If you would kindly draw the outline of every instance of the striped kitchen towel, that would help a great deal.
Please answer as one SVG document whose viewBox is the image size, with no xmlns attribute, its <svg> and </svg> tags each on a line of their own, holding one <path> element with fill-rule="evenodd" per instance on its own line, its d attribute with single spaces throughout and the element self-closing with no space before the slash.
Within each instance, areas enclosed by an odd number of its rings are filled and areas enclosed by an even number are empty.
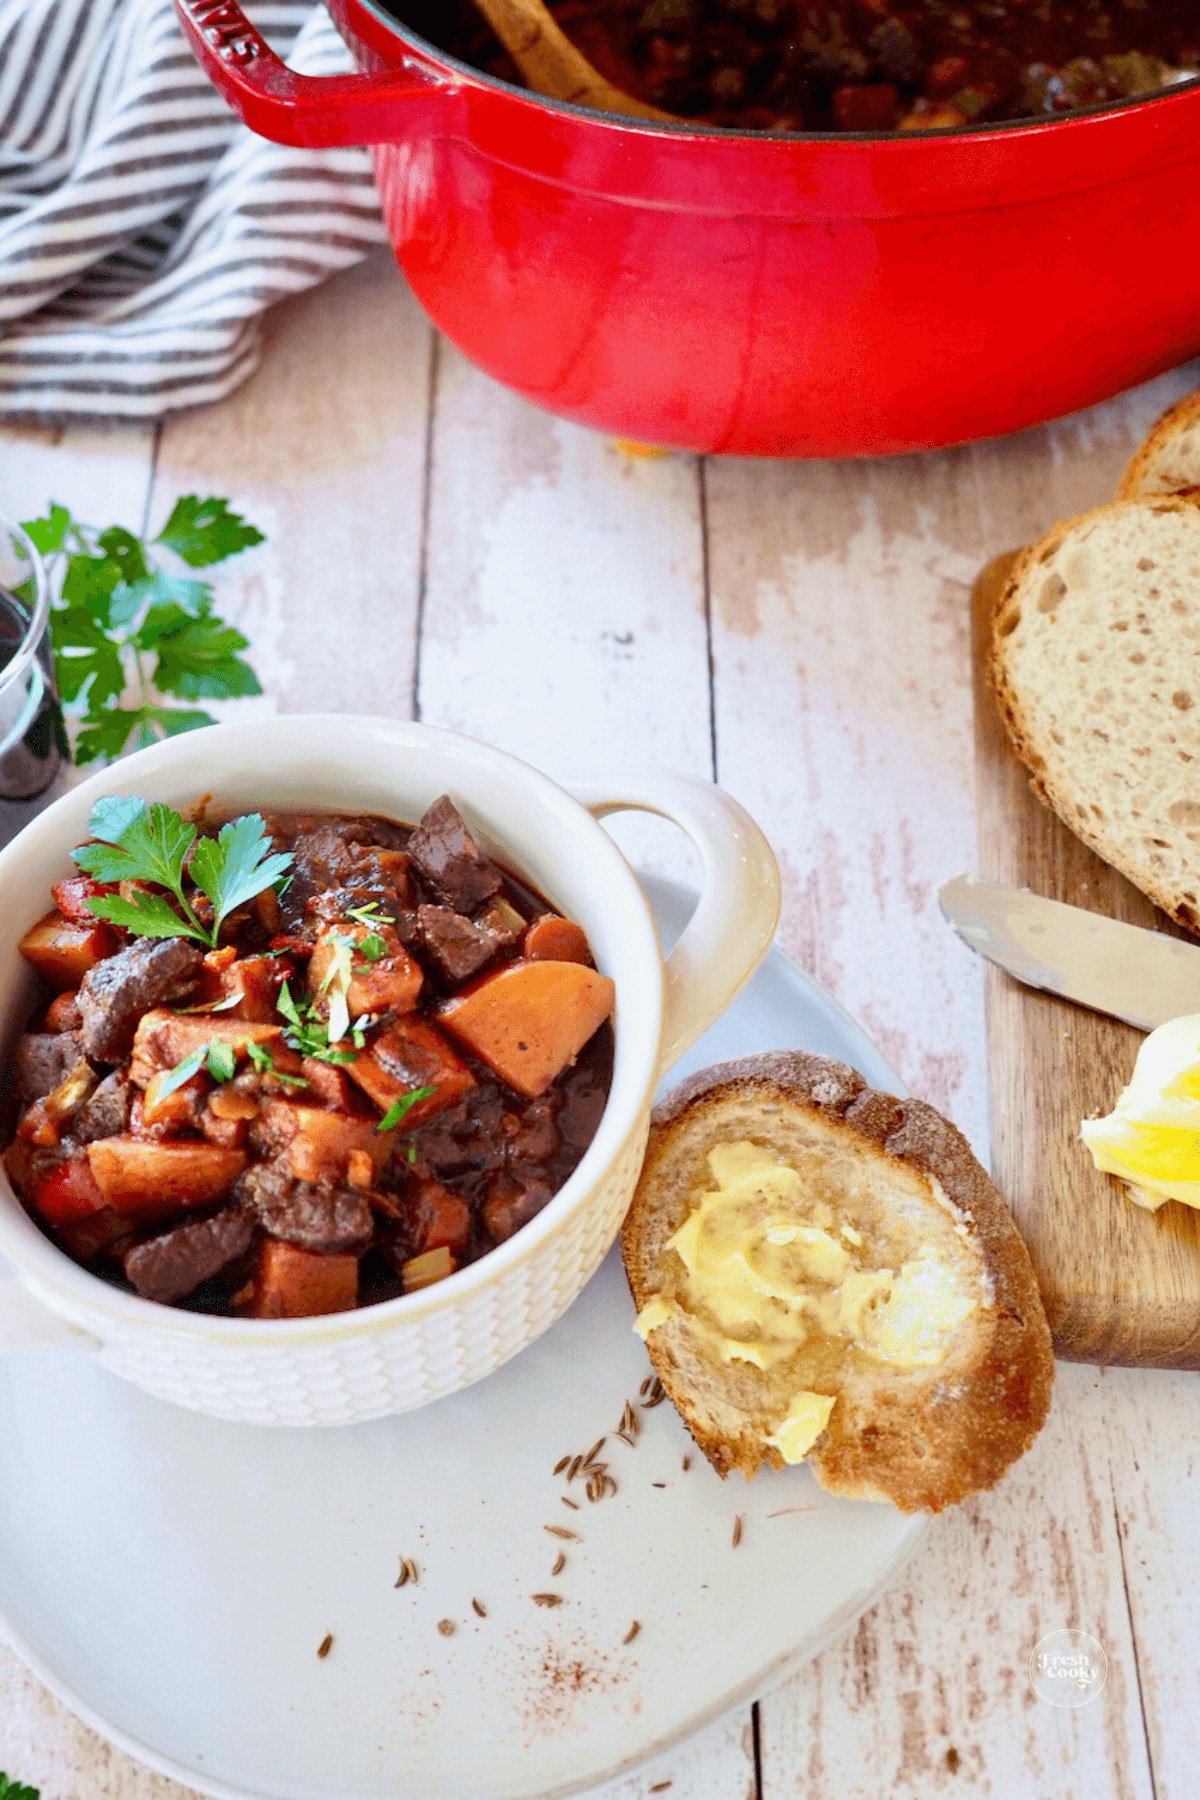
<svg viewBox="0 0 1200 1800">
<path fill-rule="evenodd" d="M 0 0 L 0 416 L 147 418 L 227 394 L 257 366 L 263 309 L 357 261 L 385 238 L 366 149 L 300 150 L 270 144 L 242 126 L 199 69 L 179 26 L 170 0 Z M 266 0 L 245 9 L 278 52 L 306 74 L 338 74 L 354 66 L 323 7 Z"/>
</svg>

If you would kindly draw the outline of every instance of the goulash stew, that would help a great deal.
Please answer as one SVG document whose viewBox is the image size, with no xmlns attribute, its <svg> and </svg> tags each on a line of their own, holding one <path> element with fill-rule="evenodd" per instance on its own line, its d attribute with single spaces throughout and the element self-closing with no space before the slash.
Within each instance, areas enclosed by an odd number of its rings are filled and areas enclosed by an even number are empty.
<svg viewBox="0 0 1200 1800">
<path fill-rule="evenodd" d="M 978 122 L 1047 117 L 1160 89 L 1200 73 L 1200 4 L 1195 0 L 838 0 L 833 4 L 807 4 L 802 0 L 549 0 L 550 10 L 589 60 L 620 89 L 685 120 L 744 130 L 866 132 L 957 127 Z M 467 63 L 519 84 L 520 75 L 469 0 L 388 0 L 392 11 L 428 39 Z"/>
<path fill-rule="evenodd" d="M 32 1217 L 76 1262 L 148 1299 L 201 1311 L 259 1318 L 307 1317 L 372 1304 L 433 1283 L 488 1252 L 536 1216 L 576 1167 L 597 1130 L 612 1080 L 614 983 L 596 971 L 585 934 L 480 850 L 451 799 L 442 796 L 413 829 L 378 817 L 245 815 L 210 833 L 162 806 L 118 798 L 100 801 L 89 822 L 96 841 L 74 852 L 81 873 L 54 886 L 55 908 L 27 933 L 20 948 L 44 986 L 36 1014 L 18 1041 L 5 1085 L 14 1102 L 4 1165 Z"/>
</svg>

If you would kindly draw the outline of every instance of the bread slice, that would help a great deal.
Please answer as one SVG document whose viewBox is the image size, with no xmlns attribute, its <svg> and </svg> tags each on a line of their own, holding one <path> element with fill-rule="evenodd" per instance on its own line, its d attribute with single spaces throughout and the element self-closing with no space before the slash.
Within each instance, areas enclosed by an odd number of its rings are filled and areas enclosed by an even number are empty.
<svg viewBox="0 0 1200 1800">
<path fill-rule="evenodd" d="M 1199 391 L 1185 397 L 1164 413 L 1128 466 L 1117 492 L 1118 500 L 1146 494 L 1179 492 L 1200 487 L 1200 395 Z"/>
<path fill-rule="evenodd" d="M 653 1299 L 680 1307 L 646 1335 L 657 1374 L 702 1451 L 723 1476 L 735 1468 L 750 1478 L 765 1463 L 783 1466 L 781 1451 L 770 1442 L 797 1393 L 834 1396 L 834 1407 L 808 1455 L 818 1480 L 835 1494 L 891 1502 L 903 1511 L 938 1511 L 992 1485 L 1028 1447 L 1047 1417 L 1053 1374 L 1051 1342 L 1030 1258 L 1005 1205 L 960 1133 L 930 1106 L 872 1090 L 848 1065 L 798 1051 L 779 1051 L 713 1067 L 683 1083 L 655 1109 L 644 1168 L 622 1234 L 626 1272 L 640 1313 Z M 860 1315 L 857 1332 L 816 1330 L 789 1355 L 764 1369 L 717 1354 L 708 1313 L 670 1239 L 715 1184 L 708 1154 L 715 1146 L 749 1143 L 800 1174 L 797 1224 L 821 1226 L 849 1248 L 855 1271 L 899 1270 L 924 1250 L 948 1270 L 970 1310 L 944 1334 L 933 1333 L 939 1358 L 917 1367 L 895 1366 L 862 1348 L 873 1332 L 870 1306 Z"/>
<path fill-rule="evenodd" d="M 1031 771 L 1033 788 L 1075 832 L 1183 925 L 1200 931 L 1200 505 L 1187 496 L 1143 496 L 1104 507 L 1058 526 L 1018 559 L 993 615 L 989 670 L 1003 720 L 1016 753 Z"/>
</svg>

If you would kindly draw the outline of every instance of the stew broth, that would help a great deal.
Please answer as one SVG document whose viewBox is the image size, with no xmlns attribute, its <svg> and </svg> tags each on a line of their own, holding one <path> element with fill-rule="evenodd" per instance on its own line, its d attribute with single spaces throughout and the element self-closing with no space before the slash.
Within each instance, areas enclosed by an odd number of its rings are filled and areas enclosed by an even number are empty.
<svg viewBox="0 0 1200 1800">
<path fill-rule="evenodd" d="M 890 132 L 1059 115 L 1074 109 L 1148 93 L 1200 73 L 1200 9 L 1194 0 L 840 0 L 835 4 L 807 4 L 802 0 L 549 0 L 550 11 L 594 66 L 620 89 L 684 120 L 741 130 Z M 469 0 L 387 0 L 390 11 L 438 47 L 488 73 L 521 85 L 515 66 Z"/>
</svg>

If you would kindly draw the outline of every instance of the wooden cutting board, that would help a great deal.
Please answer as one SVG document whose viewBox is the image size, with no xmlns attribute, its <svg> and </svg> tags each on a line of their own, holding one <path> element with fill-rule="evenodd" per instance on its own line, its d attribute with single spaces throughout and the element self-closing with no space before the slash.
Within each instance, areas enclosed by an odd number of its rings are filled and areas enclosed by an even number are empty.
<svg viewBox="0 0 1200 1800">
<path fill-rule="evenodd" d="M 988 964 L 986 999 L 989 1052 L 993 1175 L 1014 1214 L 1033 1258 L 1058 1356 L 1070 1361 L 1200 1368 L 1200 1212 L 1172 1201 L 1153 1214 L 1130 1202 L 1121 1183 L 1096 1171 L 1078 1135 L 1080 1119 L 1097 1110 L 1108 1111 L 1128 1077 L 1144 1035 L 1120 1022 L 1027 988 Z M 1008 744 L 985 673 L 984 653 L 991 613 L 1014 557 L 999 557 L 980 573 L 973 595 L 976 755 L 981 875 L 1131 923 L 1187 937 L 1141 893 L 1079 841 L 1035 795 Z"/>
</svg>

